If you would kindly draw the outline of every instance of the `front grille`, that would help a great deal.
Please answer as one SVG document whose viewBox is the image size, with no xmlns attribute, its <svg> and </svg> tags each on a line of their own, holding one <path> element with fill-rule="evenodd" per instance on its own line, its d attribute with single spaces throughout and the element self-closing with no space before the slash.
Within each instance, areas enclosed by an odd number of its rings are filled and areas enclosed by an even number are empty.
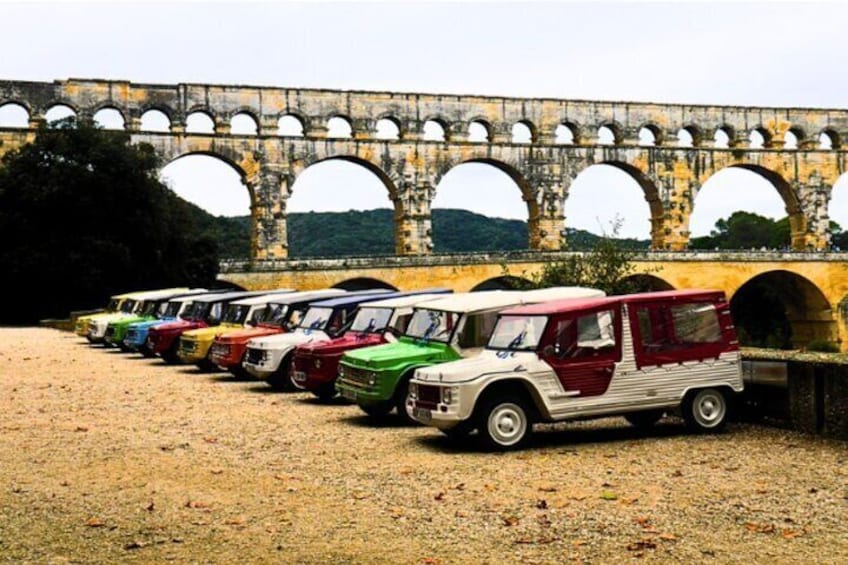
<svg viewBox="0 0 848 565">
<path fill-rule="evenodd" d="M 193 340 L 181 339 L 180 344 L 180 349 L 184 352 L 189 353 L 193 353 L 196 349 L 197 345 L 195 341 Z"/>
<path fill-rule="evenodd" d="M 105 336 L 104 336 L 107 340 L 111 340 L 111 338 L 115 335 L 116 329 L 114 326 L 110 326 L 106 328 Z"/>
<path fill-rule="evenodd" d="M 228 356 L 230 352 L 229 346 L 224 344 L 216 344 L 218 343 L 212 345 L 211 351 L 211 355 L 214 357 L 224 358 Z"/>
<path fill-rule="evenodd" d="M 129 329 L 127 333 L 124 341 L 127 342 L 132 343 L 136 343 L 137 337 L 138 339 L 138 330 L 133 329 Z"/>
<path fill-rule="evenodd" d="M 265 353 L 263 350 L 251 348 L 247 348 L 246 361 L 252 364 L 260 364 L 265 358 Z"/>
<path fill-rule="evenodd" d="M 441 387 L 426 385 L 418 385 L 417 392 L 418 396 L 417 401 L 417 405 L 422 406 L 420 407 L 435 409 L 441 400 Z"/>
<path fill-rule="evenodd" d="M 344 379 L 354 382 L 361 385 L 368 385 L 369 377 L 369 371 L 360 368 L 352 367 L 345 365 L 343 371 Z"/>
<path fill-rule="evenodd" d="M 296 354 L 293 359 L 293 370 L 307 373 L 312 367 L 312 359 L 308 356 L 300 355 Z"/>
</svg>

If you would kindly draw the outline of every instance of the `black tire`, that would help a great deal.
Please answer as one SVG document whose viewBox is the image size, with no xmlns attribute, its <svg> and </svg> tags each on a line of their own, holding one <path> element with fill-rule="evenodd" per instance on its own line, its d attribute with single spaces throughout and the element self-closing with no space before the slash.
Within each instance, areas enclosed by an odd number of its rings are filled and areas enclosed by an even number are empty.
<svg viewBox="0 0 848 565">
<path fill-rule="evenodd" d="M 410 380 L 412 376 L 411 373 L 403 376 L 395 392 L 394 399 L 394 405 L 399 419 L 406 425 L 416 425 L 420 424 L 412 417 L 407 407 L 406 400 L 408 396 Z"/>
<path fill-rule="evenodd" d="M 270 386 L 276 390 L 287 392 L 292 392 L 297 390 L 291 379 L 291 373 L 290 369 L 291 365 L 291 353 L 289 353 L 281 360 L 280 365 L 277 370 L 268 377 L 266 381 Z"/>
<path fill-rule="evenodd" d="M 155 357 L 155 353 L 150 349 L 146 343 L 138 347 L 138 351 L 142 356 L 146 358 L 151 358 Z"/>
<path fill-rule="evenodd" d="M 316 390 L 312 392 L 320 401 L 325 402 L 329 402 L 335 398 L 337 394 L 334 383 L 324 383 Z"/>
<path fill-rule="evenodd" d="M 178 353 L 179 344 L 176 339 L 169 349 L 162 353 L 162 358 L 166 364 L 173 365 L 180 364 L 181 362 Z"/>
<path fill-rule="evenodd" d="M 512 394 L 500 396 L 492 396 L 483 400 L 476 415 L 476 427 L 479 431 L 479 437 L 484 447 L 489 450 L 502 451 L 518 448 L 526 442 L 532 431 L 532 417 L 528 402 L 522 397 Z"/>
<path fill-rule="evenodd" d="M 217 365 L 212 362 L 208 357 L 206 357 L 196 362 L 196 365 L 201 372 L 209 373 L 217 371 L 218 369 Z"/>
<path fill-rule="evenodd" d="M 624 417 L 632 426 L 641 429 L 646 429 L 651 427 L 657 423 L 663 416 L 665 412 L 664 410 L 645 410 L 647 411 L 642 411 L 625 414 Z"/>
<path fill-rule="evenodd" d="M 445 429 L 439 429 L 439 431 L 451 441 L 460 441 L 465 439 L 474 429 L 472 422 L 468 421 L 464 421 L 452 427 Z"/>
<path fill-rule="evenodd" d="M 721 390 L 714 388 L 706 388 L 693 391 L 686 397 L 681 408 L 687 427 L 692 431 L 700 433 L 721 431 L 727 423 L 729 410 L 729 404 L 726 396 Z"/>
<path fill-rule="evenodd" d="M 384 420 L 394 407 L 393 403 L 389 401 L 385 402 L 381 402 L 377 404 L 365 405 L 359 405 L 360 409 L 368 415 L 372 420 Z"/>
</svg>

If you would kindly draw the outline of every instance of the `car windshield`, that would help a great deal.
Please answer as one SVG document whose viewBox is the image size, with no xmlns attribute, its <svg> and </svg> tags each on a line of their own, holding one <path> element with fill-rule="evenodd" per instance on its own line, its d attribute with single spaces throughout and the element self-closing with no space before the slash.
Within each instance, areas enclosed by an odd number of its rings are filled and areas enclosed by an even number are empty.
<svg viewBox="0 0 848 565">
<path fill-rule="evenodd" d="M 249 305 L 230 304 L 227 309 L 223 321 L 225 322 L 235 324 L 244 324 L 250 309 Z"/>
<path fill-rule="evenodd" d="M 303 329 L 316 330 L 323 330 L 326 326 L 329 319 L 333 312 L 332 308 L 316 307 L 310 307 L 300 324 L 299 327 Z"/>
<path fill-rule="evenodd" d="M 491 349 L 524 351 L 535 350 L 540 340 L 548 318 L 544 316 L 501 316 L 498 320 L 487 347 Z"/>
<path fill-rule="evenodd" d="M 372 333 L 378 333 L 385 329 L 391 318 L 393 309 L 387 308 L 364 307 L 359 310 L 350 330 L 354 331 Z"/>
<path fill-rule="evenodd" d="M 406 336 L 418 339 L 439 341 L 445 343 L 449 342 L 453 331 L 459 321 L 461 315 L 457 313 L 444 311 L 425 309 L 416 309 L 406 331 Z"/>
<path fill-rule="evenodd" d="M 121 312 L 126 313 L 131 313 L 134 311 L 138 301 L 131 299 L 127 299 L 121 306 Z"/>
<path fill-rule="evenodd" d="M 209 302 L 197 302 L 193 303 L 189 312 L 185 317 L 187 319 L 199 321 L 204 319 L 207 315 L 211 308 L 213 303 Z"/>
<path fill-rule="evenodd" d="M 289 309 L 289 304 L 268 304 L 264 310 L 260 320 L 261 323 L 281 326 L 286 319 L 286 315 Z"/>
<path fill-rule="evenodd" d="M 154 315 L 160 302 L 151 300 L 145 302 L 143 306 L 141 314 L 145 316 L 150 316 Z"/>
<path fill-rule="evenodd" d="M 179 312 L 182 304 L 181 302 L 168 302 L 163 312 L 161 312 L 161 317 L 171 318 L 175 318 Z"/>
<path fill-rule="evenodd" d="M 106 308 L 106 310 L 112 312 L 117 311 L 120 303 L 120 299 L 110 299 L 110 300 Z"/>
</svg>

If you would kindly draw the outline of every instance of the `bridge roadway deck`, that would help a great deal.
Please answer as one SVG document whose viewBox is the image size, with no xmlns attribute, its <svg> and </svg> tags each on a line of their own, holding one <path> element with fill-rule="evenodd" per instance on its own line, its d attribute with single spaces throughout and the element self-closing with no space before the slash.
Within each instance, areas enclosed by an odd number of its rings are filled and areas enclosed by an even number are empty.
<svg viewBox="0 0 848 565">
<path fill-rule="evenodd" d="M 803 347 L 812 340 L 834 341 L 848 351 L 848 253 L 734 251 L 730 252 L 648 252 L 633 256 L 634 275 L 649 275 L 657 288 L 721 288 L 731 301 L 744 286 L 757 292 L 771 292 L 781 300 L 792 328 L 793 345 Z M 485 283 L 496 283 L 505 275 L 527 277 L 539 271 L 545 263 L 566 258 L 568 252 L 507 252 L 503 253 L 471 253 L 419 256 L 388 256 L 333 258 L 311 258 L 248 262 L 222 262 L 220 279 L 247 289 L 294 288 L 305 290 L 337 286 L 390 286 L 400 289 L 417 289 L 441 286 L 460 292 L 477 289 Z"/>
</svg>

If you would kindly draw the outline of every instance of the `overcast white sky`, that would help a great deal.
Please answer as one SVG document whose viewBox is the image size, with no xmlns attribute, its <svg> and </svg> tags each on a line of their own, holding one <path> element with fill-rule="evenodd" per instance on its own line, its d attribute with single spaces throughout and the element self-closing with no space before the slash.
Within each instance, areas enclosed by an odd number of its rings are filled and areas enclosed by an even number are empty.
<svg viewBox="0 0 848 565">
<path fill-rule="evenodd" d="M 62 2 L 0 3 L 0 79 L 51 80 L 78 77 L 165 83 L 194 82 L 643 101 L 845 108 L 848 101 L 848 51 L 845 40 L 848 25 L 848 5 L 840 3 L 711 2 L 707 3 L 590 2 L 502 3 L 472 2 L 313 2 L 307 3 L 123 2 L 102 3 Z M 603 166 L 587 170 L 574 182 L 565 209 L 568 225 L 597 231 L 616 213 L 625 219 L 623 235 L 648 237 L 648 208 L 637 185 L 622 173 Z M 295 185 L 290 211 L 365 209 L 390 206 L 384 187 L 370 173 L 353 165 L 325 162 L 306 171 Z M 460 207 L 495 216 L 526 219 L 526 209 L 516 186 L 501 173 L 487 166 L 467 164 L 454 170 L 440 183 L 435 207 Z M 785 215 L 780 199 L 768 183 L 750 172 L 731 170 L 709 181 L 698 198 L 692 228 L 696 235 L 707 233 L 717 219 L 740 207 L 777 218 Z M 175 190 L 216 214 L 247 214 L 247 195 L 232 172 L 223 165 L 199 157 L 181 159 L 164 170 Z M 839 189 L 830 213 L 835 220 L 848 227 L 848 190 Z"/>
</svg>

